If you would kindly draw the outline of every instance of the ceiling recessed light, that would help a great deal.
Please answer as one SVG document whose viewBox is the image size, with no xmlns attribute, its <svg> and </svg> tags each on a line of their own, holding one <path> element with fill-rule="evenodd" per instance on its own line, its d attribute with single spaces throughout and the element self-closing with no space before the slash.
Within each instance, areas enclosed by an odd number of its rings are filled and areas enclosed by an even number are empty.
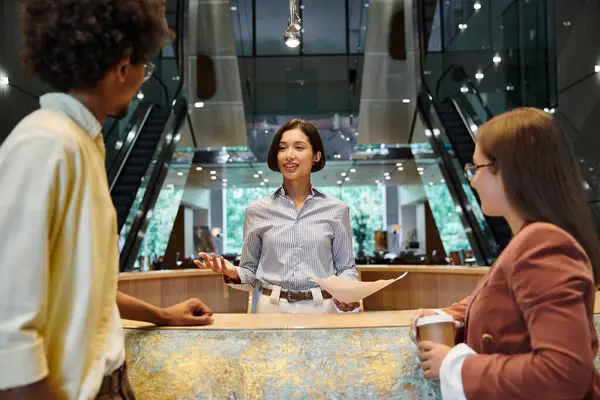
<svg viewBox="0 0 600 400">
<path fill-rule="evenodd" d="M 384 172 L 384 176 L 386 176 L 386 177 L 390 175 L 390 173 L 386 172 L 385 174 Z"/>
<path fill-rule="evenodd" d="M 405 169 L 402 167 L 398 167 L 397 169 L 398 171 L 402 171 Z"/>
<path fill-rule="evenodd" d="M 195 102 L 194 106 L 196 107 L 194 108 L 203 108 L 204 106 L 204 102 Z"/>
<path fill-rule="evenodd" d="M 500 56 L 498 55 L 497 55 L 493 57 L 493 62 L 496 64 L 500 63 L 502 60 Z"/>
<path fill-rule="evenodd" d="M 223 187 L 227 187 L 227 183 L 223 183 L 222 185 Z"/>
<path fill-rule="evenodd" d="M 343 177 L 345 177 L 347 174 L 344 172 L 342 172 L 341 175 Z"/>
<path fill-rule="evenodd" d="M 410 103 L 410 99 L 409 99 L 406 98 L 401 101 L 405 104 L 406 104 Z"/>
<path fill-rule="evenodd" d="M 268 179 L 264 179 L 263 182 L 267 183 L 270 181 Z"/>
<path fill-rule="evenodd" d="M 341 182 L 343 181 L 338 180 L 337 183 L 338 185 L 343 183 Z"/>
<path fill-rule="evenodd" d="M 227 181 L 228 183 L 228 179 L 222 179 L 222 181 L 226 183 Z"/>
<path fill-rule="evenodd" d="M 440 182 L 441 184 L 442 182 L 442 184 L 446 182 L 445 179 L 441 179 Z"/>
<path fill-rule="evenodd" d="M 262 175 L 263 173 L 263 171 L 257 171 L 257 174 Z"/>
<path fill-rule="evenodd" d="M 352 173 L 355 173 L 357 171 L 355 170 L 357 169 L 354 168 L 350 169 L 351 174 Z"/>
<path fill-rule="evenodd" d="M 216 180 L 217 178 L 217 177 L 213 175 L 212 177 L 211 175 L 211 179 L 213 180 Z"/>
<path fill-rule="evenodd" d="M 421 171 L 420 172 L 424 170 L 424 168 L 422 167 L 417 167 L 417 171 Z"/>
<path fill-rule="evenodd" d="M 345 177 L 344 179 L 345 181 L 349 181 L 351 179 L 349 177 Z"/>
<path fill-rule="evenodd" d="M 468 24 L 462 24 L 462 23 L 458 25 L 458 28 L 462 31 L 466 30 L 468 26 L 466 25 Z"/>
<path fill-rule="evenodd" d="M 402 167 L 403 165 L 403 163 L 399 162 L 400 163 L 396 163 L 397 168 L 398 167 Z"/>
<path fill-rule="evenodd" d="M 484 78 L 484 74 L 482 72 L 478 72 L 475 74 L 475 78 L 478 80 L 480 80 Z"/>
<path fill-rule="evenodd" d="M 202 171 L 203 168 L 201 167 L 196 167 L 196 171 Z"/>
<path fill-rule="evenodd" d="M 480 3 L 474 3 L 473 8 L 476 10 L 480 10 L 482 6 L 481 5 Z"/>
<path fill-rule="evenodd" d="M 266 184 L 264 182 L 260 182 L 260 185 L 263 186 Z"/>
<path fill-rule="evenodd" d="M 0 76 L 0 85 L 6 86 L 9 85 L 10 82 L 8 77 L 6 76 Z"/>
<path fill-rule="evenodd" d="M 254 174 L 253 177 L 255 178 L 259 178 L 259 175 L 258 174 Z"/>
<path fill-rule="evenodd" d="M 392 178 L 389 176 L 385 176 L 386 181 L 387 180 L 390 180 Z"/>
<path fill-rule="evenodd" d="M 596 73 L 600 73 L 600 65 L 595 65 L 594 70 Z M 7 80 L 8 83 L 8 78 L 6 78 Z"/>
<path fill-rule="evenodd" d="M 474 124 L 473 123 L 470 127 L 472 132 L 477 132 L 478 128 L 478 126 Z"/>
<path fill-rule="evenodd" d="M 185 174 L 182 172 L 177 172 L 178 177 L 179 176 L 183 176 Z"/>
<path fill-rule="evenodd" d="M 230 9 L 232 11 L 237 11 L 237 7 L 235 6 L 231 6 Z"/>
<path fill-rule="evenodd" d="M 351 140 L 348 136 L 346 139 L 347 143 L 348 142 Z"/>
<path fill-rule="evenodd" d="M 210 171 L 211 176 L 212 175 L 215 175 L 216 173 L 216 171 L 212 170 L 214 171 Z"/>
<path fill-rule="evenodd" d="M 467 93 L 469 90 L 467 86 L 463 85 L 460 89 L 461 93 Z"/>
<path fill-rule="evenodd" d="M 375 182 L 376 184 L 380 184 L 381 183 L 380 180 L 376 180 Z"/>
<path fill-rule="evenodd" d="M 429 186 L 433 186 L 433 182 L 429 182 Z"/>
<path fill-rule="evenodd" d="M 423 175 L 425 173 L 423 171 L 419 171 L 419 175 Z"/>
<path fill-rule="evenodd" d="M 144 99 L 144 94 L 140 92 L 140 93 L 137 94 L 137 98 L 140 100 Z"/>
</svg>

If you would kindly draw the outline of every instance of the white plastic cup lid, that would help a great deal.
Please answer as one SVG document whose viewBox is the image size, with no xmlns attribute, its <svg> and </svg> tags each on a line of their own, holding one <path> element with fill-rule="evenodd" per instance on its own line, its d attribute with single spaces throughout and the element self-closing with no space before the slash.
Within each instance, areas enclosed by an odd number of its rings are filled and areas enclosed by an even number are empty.
<svg viewBox="0 0 600 400">
<path fill-rule="evenodd" d="M 454 320 L 452 316 L 448 315 L 432 315 L 428 316 L 422 317 L 417 320 L 416 325 L 418 327 L 425 325 L 439 323 L 444 323 L 453 322 Z"/>
</svg>

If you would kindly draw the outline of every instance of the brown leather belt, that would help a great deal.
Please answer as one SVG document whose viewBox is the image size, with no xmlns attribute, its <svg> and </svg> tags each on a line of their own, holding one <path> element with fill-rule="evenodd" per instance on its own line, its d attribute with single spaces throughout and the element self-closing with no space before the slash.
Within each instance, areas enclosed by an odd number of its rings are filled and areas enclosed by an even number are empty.
<svg viewBox="0 0 600 400">
<path fill-rule="evenodd" d="M 280 298 L 286 299 L 290 302 L 294 302 L 306 300 L 312 300 L 313 296 L 311 291 L 302 292 L 280 291 Z M 321 291 L 323 299 L 328 299 L 333 298 L 331 294 L 324 290 Z M 271 289 L 262 288 L 262 292 L 264 295 L 269 296 L 273 293 Z"/>
</svg>

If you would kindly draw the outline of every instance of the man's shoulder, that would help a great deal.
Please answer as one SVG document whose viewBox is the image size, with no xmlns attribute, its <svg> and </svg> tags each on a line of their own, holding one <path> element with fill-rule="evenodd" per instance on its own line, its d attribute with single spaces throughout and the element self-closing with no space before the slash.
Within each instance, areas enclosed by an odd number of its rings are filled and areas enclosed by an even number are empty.
<svg viewBox="0 0 600 400">
<path fill-rule="evenodd" d="M 31 147 L 43 147 L 50 151 L 51 149 L 62 148 L 67 151 L 75 149 L 78 136 L 77 128 L 71 120 L 65 116 L 55 111 L 48 109 L 40 109 L 30 114 L 21 120 L 15 127 L 6 139 L 1 148 L 0 154 L 18 147 L 24 146 Z"/>
</svg>

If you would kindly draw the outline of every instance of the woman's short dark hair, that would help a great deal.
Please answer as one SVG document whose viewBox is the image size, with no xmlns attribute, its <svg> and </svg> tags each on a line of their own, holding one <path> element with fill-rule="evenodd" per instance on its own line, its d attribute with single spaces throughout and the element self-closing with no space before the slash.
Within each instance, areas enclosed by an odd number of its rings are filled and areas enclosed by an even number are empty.
<svg viewBox="0 0 600 400">
<path fill-rule="evenodd" d="M 317 172 L 323 169 L 326 163 L 326 159 L 322 141 L 317 129 L 312 124 L 307 121 L 298 119 L 292 119 L 281 126 L 276 133 L 271 144 L 268 155 L 268 165 L 271 170 L 275 172 L 280 172 L 279 170 L 277 156 L 279 152 L 279 147 L 282 136 L 286 132 L 295 129 L 299 129 L 307 136 L 312 148 L 313 153 L 321 152 L 321 156 L 317 162 L 313 164 L 311 172 Z"/>
<path fill-rule="evenodd" d="M 65 92 L 74 89 L 87 89 L 95 87 L 102 79 L 110 68 L 117 65 L 119 61 L 129 57 L 132 64 L 137 65 L 147 62 L 162 46 L 166 28 L 161 11 L 164 6 L 164 0 L 21 0 L 21 23 L 23 46 L 21 57 L 24 67 L 54 89 Z"/>
</svg>

